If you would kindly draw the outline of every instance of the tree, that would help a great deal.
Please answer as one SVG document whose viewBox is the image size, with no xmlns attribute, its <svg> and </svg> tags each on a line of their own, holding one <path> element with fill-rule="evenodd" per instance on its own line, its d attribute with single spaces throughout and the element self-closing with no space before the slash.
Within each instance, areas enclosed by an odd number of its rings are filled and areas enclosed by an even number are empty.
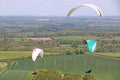
<svg viewBox="0 0 120 80">
<path fill-rule="evenodd" d="M 64 75 L 63 79 L 66 80 L 83 80 L 82 77 L 82 75 L 78 74 L 67 73 L 65 74 Z"/>
<path fill-rule="evenodd" d="M 66 55 L 69 55 L 74 54 L 69 50 L 67 50 L 66 53 Z"/>
<path fill-rule="evenodd" d="M 62 76 L 62 73 L 58 70 L 48 70 L 44 69 L 40 69 L 36 71 L 29 75 L 28 80 L 61 80 Z"/>
<path fill-rule="evenodd" d="M 75 54 L 80 54 L 80 48 L 76 48 L 75 50 Z"/>
<path fill-rule="evenodd" d="M 76 48 L 75 53 L 76 54 L 85 54 L 85 53 L 82 49 L 78 48 Z"/>
<path fill-rule="evenodd" d="M 80 54 L 84 54 L 86 53 L 82 50 L 80 50 Z"/>
<path fill-rule="evenodd" d="M 98 80 L 98 79 L 95 75 L 91 74 L 88 74 L 84 76 L 83 79 L 84 80 Z"/>
<path fill-rule="evenodd" d="M 78 47 L 78 43 L 76 42 L 72 42 L 71 45 L 71 47 L 76 48 Z"/>
</svg>

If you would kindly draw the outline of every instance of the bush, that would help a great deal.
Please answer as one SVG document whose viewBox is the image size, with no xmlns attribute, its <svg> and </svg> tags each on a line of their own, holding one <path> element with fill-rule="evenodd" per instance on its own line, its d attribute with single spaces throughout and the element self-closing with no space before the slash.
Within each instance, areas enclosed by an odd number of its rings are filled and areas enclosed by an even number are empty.
<svg viewBox="0 0 120 80">
<path fill-rule="evenodd" d="M 63 79 L 66 80 L 83 80 L 82 76 L 79 74 L 66 73 L 66 75 L 65 73 Z"/>
<path fill-rule="evenodd" d="M 75 53 L 76 54 L 85 54 L 85 52 L 79 48 L 76 48 Z"/>
<path fill-rule="evenodd" d="M 84 54 L 86 53 L 82 50 L 80 50 L 80 54 Z"/>
<path fill-rule="evenodd" d="M 83 79 L 84 80 L 98 80 L 97 77 L 92 74 L 88 74 L 84 76 Z"/>
<path fill-rule="evenodd" d="M 66 55 L 72 55 L 73 53 L 72 52 L 68 50 L 67 52 L 66 50 Z"/>
<path fill-rule="evenodd" d="M 75 54 L 80 54 L 80 49 L 78 48 L 75 49 Z"/>
<path fill-rule="evenodd" d="M 0 71 L 7 69 L 8 65 L 6 62 L 0 62 Z"/>
<path fill-rule="evenodd" d="M 27 80 L 61 80 L 62 76 L 62 73 L 58 70 L 52 70 L 40 69 L 41 70 L 37 70 L 36 73 L 37 74 L 34 74 L 30 75 L 29 79 Z"/>
<path fill-rule="evenodd" d="M 88 74 L 84 76 L 80 75 L 80 74 L 66 73 L 63 75 L 62 74 L 59 70 L 48 70 L 44 69 L 41 69 L 37 70 L 38 71 L 32 73 L 31 75 L 30 73 L 28 80 L 98 80 L 97 77 L 92 74 Z"/>
</svg>

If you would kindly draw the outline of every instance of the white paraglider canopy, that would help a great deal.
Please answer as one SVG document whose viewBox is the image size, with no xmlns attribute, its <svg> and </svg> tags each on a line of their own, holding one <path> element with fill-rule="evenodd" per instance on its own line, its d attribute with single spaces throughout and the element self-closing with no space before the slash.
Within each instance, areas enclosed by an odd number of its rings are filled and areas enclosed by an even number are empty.
<svg viewBox="0 0 120 80">
<path fill-rule="evenodd" d="M 103 15 L 103 12 L 102 11 L 98 6 L 91 4 L 81 4 L 77 6 L 70 9 L 71 10 L 67 13 L 67 17 L 68 17 L 77 9 L 83 7 L 89 7 L 93 9 L 97 12 L 100 17 L 104 16 Z"/>
<path fill-rule="evenodd" d="M 34 48 L 32 52 L 32 60 L 35 62 L 38 56 L 40 56 L 42 58 L 44 54 L 43 50 L 38 48 Z"/>
</svg>

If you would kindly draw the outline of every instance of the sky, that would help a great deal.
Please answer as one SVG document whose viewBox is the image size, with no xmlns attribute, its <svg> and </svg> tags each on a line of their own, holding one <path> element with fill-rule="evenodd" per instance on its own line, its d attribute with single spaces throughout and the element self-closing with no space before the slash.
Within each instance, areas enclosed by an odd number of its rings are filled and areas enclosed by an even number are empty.
<svg viewBox="0 0 120 80">
<path fill-rule="evenodd" d="M 80 4 L 84 4 L 88 3 L 96 5 L 101 8 L 102 12 L 103 10 L 103 15 L 106 16 L 116 16 L 120 15 L 120 0 L 0 0 L 0 16 L 19 16 L 23 15 L 26 16 L 24 15 L 31 16 L 29 15 L 34 16 L 66 16 L 69 10 L 73 7 Z M 87 16 L 85 15 L 92 16 L 97 16 L 97 14 L 93 9 L 86 7 L 79 9 L 75 11 L 72 15 L 74 16 L 78 15 L 76 16 Z"/>
</svg>

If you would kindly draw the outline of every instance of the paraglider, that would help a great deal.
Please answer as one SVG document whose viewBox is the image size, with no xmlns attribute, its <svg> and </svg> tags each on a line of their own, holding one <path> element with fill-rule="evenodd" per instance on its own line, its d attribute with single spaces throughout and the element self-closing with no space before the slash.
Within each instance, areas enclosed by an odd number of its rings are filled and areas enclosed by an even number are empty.
<svg viewBox="0 0 120 80">
<path fill-rule="evenodd" d="M 98 6 L 91 4 L 81 4 L 77 6 L 70 9 L 70 11 L 68 12 L 66 17 L 68 18 L 73 12 L 79 8 L 84 7 L 89 7 L 93 9 L 97 12 L 100 17 L 104 16 L 103 15 L 103 12 L 102 11 Z M 96 50 L 97 42 L 94 40 L 86 40 L 88 41 L 84 40 L 83 39 L 83 43 L 87 45 L 87 47 L 88 51 L 92 53 Z"/>
<path fill-rule="evenodd" d="M 87 47 L 88 51 L 92 53 L 95 52 L 97 44 L 97 41 L 93 40 L 84 40 L 83 38 L 83 43 L 87 45 Z"/>
<path fill-rule="evenodd" d="M 32 75 L 36 75 L 37 73 L 38 72 L 33 72 Z"/>
<path fill-rule="evenodd" d="M 85 72 L 86 73 L 91 73 L 93 71 L 90 69 Z"/>
<path fill-rule="evenodd" d="M 67 18 L 77 9 L 83 7 L 89 7 L 93 9 L 97 12 L 100 17 L 104 16 L 103 15 L 103 12 L 102 11 L 98 6 L 91 4 L 81 4 L 77 6 L 72 8 L 73 9 L 69 9 L 71 10 L 67 13 Z"/>
<path fill-rule="evenodd" d="M 36 58 L 39 56 L 42 58 L 44 53 L 42 49 L 36 48 L 34 48 L 32 52 L 32 59 L 35 63 Z"/>
<path fill-rule="evenodd" d="M 96 50 L 97 42 L 94 40 L 87 40 L 87 45 L 88 51 L 93 52 Z"/>
</svg>

